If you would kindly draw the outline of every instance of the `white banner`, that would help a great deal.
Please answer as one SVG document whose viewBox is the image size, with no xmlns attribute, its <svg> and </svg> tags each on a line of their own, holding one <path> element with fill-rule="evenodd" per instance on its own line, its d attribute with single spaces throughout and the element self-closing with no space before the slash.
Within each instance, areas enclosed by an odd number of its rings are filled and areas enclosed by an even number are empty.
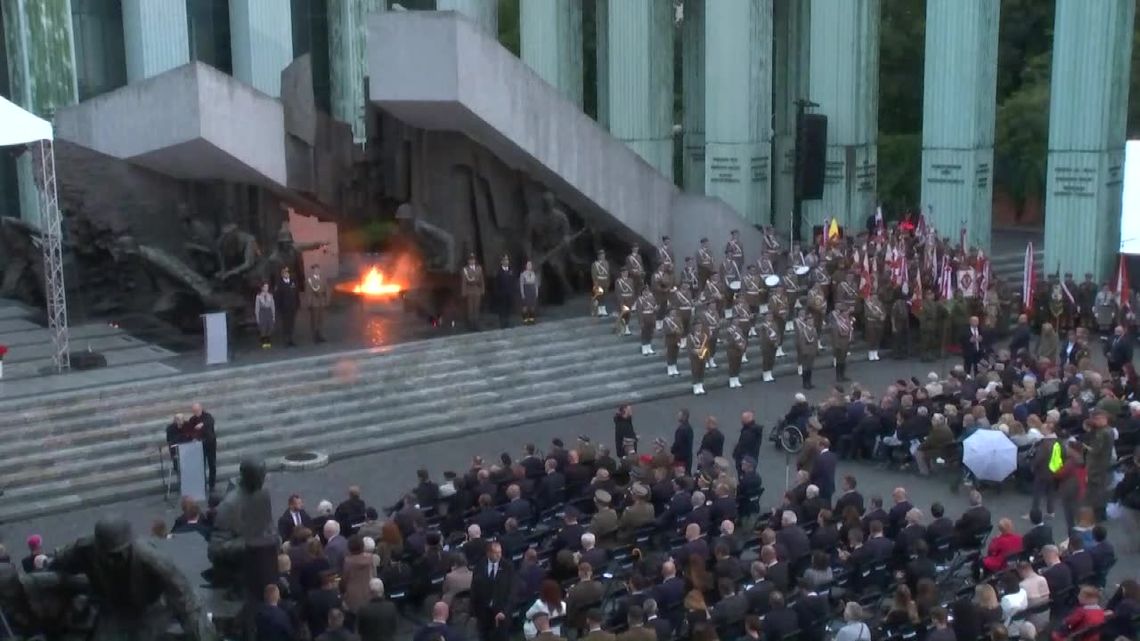
<svg viewBox="0 0 1140 641">
<path fill-rule="evenodd" d="M 974 298 L 977 294 L 977 280 L 974 268 L 966 268 L 964 269 L 959 269 L 957 273 L 957 283 L 959 292 L 966 298 Z"/>
<path fill-rule="evenodd" d="M 227 320 L 225 312 L 215 312 L 202 315 L 204 324 L 206 347 L 206 365 L 223 364 L 228 362 L 228 339 Z"/>
</svg>

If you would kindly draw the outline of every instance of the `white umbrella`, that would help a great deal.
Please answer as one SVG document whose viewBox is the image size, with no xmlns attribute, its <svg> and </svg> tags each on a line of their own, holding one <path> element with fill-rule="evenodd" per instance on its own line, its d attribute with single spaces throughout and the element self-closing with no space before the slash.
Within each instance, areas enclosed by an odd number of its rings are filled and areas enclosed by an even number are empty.
<svg viewBox="0 0 1140 641">
<path fill-rule="evenodd" d="M 992 429 L 978 429 L 963 442 L 963 462 L 979 480 L 1001 482 L 1017 469 L 1017 446 L 1000 431 Z"/>
</svg>

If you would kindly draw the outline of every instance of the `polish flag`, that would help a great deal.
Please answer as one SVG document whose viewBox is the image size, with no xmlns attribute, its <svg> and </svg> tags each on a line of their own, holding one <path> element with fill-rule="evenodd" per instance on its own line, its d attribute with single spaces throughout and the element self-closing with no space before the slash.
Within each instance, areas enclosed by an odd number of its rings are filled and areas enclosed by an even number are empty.
<svg viewBox="0 0 1140 641">
<path fill-rule="evenodd" d="M 1023 279 L 1022 294 L 1023 312 L 1031 314 L 1033 309 L 1033 299 L 1035 287 L 1036 273 L 1034 246 L 1030 241 L 1027 245 L 1023 265 Z"/>
<path fill-rule="evenodd" d="M 1131 313 L 1130 302 L 1130 289 L 1124 253 L 1120 255 L 1117 272 L 1115 278 L 1114 288 L 1122 309 L 1128 310 Z"/>
<path fill-rule="evenodd" d="M 952 267 L 949 260 L 944 260 L 941 278 L 939 283 L 940 293 L 941 300 L 950 300 L 953 296 L 953 276 Z"/>
<path fill-rule="evenodd" d="M 876 208 L 875 219 L 874 218 L 876 236 L 883 237 L 885 233 L 885 226 L 881 205 Z"/>
</svg>

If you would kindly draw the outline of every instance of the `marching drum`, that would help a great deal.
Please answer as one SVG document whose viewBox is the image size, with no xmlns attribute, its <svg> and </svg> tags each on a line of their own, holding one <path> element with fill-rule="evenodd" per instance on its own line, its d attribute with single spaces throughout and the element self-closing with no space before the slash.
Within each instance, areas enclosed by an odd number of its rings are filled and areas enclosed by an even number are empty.
<svg viewBox="0 0 1140 641">
<path fill-rule="evenodd" d="M 728 287 L 731 291 L 735 292 L 739 292 L 741 290 L 742 284 L 740 280 L 734 280 L 728 282 Z"/>
<path fill-rule="evenodd" d="M 796 276 L 803 276 L 807 274 L 810 270 L 809 266 L 803 265 L 799 265 L 794 268 L 794 272 Z"/>
<path fill-rule="evenodd" d="M 769 288 L 773 288 L 779 285 L 780 281 L 779 276 L 772 274 L 774 275 L 768 275 L 764 277 L 764 284 Z"/>
</svg>

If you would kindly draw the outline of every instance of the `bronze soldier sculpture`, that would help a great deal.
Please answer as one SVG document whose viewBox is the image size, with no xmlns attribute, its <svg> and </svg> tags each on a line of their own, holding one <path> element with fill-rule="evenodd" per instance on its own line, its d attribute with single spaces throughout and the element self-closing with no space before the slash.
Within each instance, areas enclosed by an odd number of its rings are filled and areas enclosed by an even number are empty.
<svg viewBox="0 0 1140 641">
<path fill-rule="evenodd" d="M 607 314 L 604 298 L 609 289 L 610 279 L 610 269 L 604 250 L 598 250 L 597 258 L 591 267 L 592 288 L 591 305 L 591 316 L 606 316 Z"/>
<path fill-rule="evenodd" d="M 848 309 L 844 306 L 839 306 L 831 315 L 832 348 L 837 382 L 844 382 L 848 380 L 846 373 L 847 359 L 853 335 L 854 325 Z"/>
<path fill-rule="evenodd" d="M 672 377 L 681 375 L 676 365 L 682 340 L 685 334 L 682 321 L 677 310 L 673 309 L 665 317 L 663 326 L 664 330 L 665 356 L 667 368 L 667 376 Z"/>
<path fill-rule="evenodd" d="M 618 298 L 618 316 L 616 324 L 617 334 L 627 336 L 632 334 L 629 324 L 637 298 L 637 293 L 633 281 L 630 277 L 627 269 L 623 268 L 619 273 L 619 277 L 615 282 L 615 292 Z"/>
<path fill-rule="evenodd" d="M 469 329 L 477 332 L 480 328 L 479 317 L 482 299 L 485 291 L 485 283 L 483 270 L 481 266 L 477 264 L 475 253 L 468 255 L 467 264 L 462 270 L 461 279 L 461 294 L 465 302 L 467 324 Z"/>
<path fill-rule="evenodd" d="M 778 344 L 782 336 L 782 332 L 776 329 L 778 321 L 770 310 L 757 328 L 760 341 L 762 376 L 763 382 L 770 382 L 774 381 L 773 373 Z"/>
<path fill-rule="evenodd" d="M 729 388 L 740 388 L 742 385 L 739 378 L 744 356 L 747 349 L 747 332 L 742 330 L 735 322 L 727 322 L 725 329 L 725 335 L 727 343 L 727 349 L 729 372 Z"/>
<path fill-rule="evenodd" d="M 883 335 L 886 318 L 886 310 L 880 298 L 873 293 L 864 300 L 864 333 L 868 348 L 868 361 L 880 361 L 879 351 Z"/>
<path fill-rule="evenodd" d="M 703 386 L 706 361 L 711 352 L 709 346 L 711 337 L 704 324 L 703 320 L 698 317 L 694 322 L 692 331 L 688 337 L 689 361 L 694 395 L 704 395 L 705 391 Z"/>
<path fill-rule="evenodd" d="M 819 349 L 818 342 L 818 334 L 808 314 L 806 309 L 801 309 L 798 317 L 795 322 L 795 339 L 797 352 L 798 368 L 804 389 L 813 389 L 812 376 L 815 358 Z"/>
<path fill-rule="evenodd" d="M 652 340 L 656 324 L 657 305 L 655 297 L 649 287 L 645 287 L 636 302 L 635 308 L 639 318 L 640 328 L 641 351 L 642 355 L 651 355 L 655 353 L 652 347 Z"/>
</svg>

